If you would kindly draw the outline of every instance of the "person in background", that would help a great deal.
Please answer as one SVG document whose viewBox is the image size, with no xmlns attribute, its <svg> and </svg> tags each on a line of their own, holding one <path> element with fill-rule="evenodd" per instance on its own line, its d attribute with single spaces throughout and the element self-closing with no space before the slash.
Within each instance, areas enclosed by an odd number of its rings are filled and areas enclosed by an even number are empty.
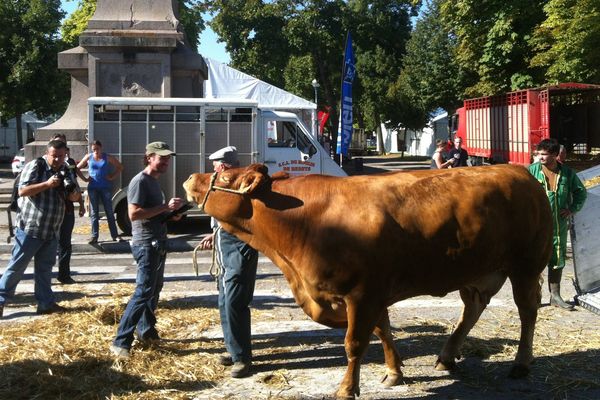
<svg viewBox="0 0 600 400">
<path fill-rule="evenodd" d="M 24 166 L 18 185 L 19 195 L 18 202 L 19 208 L 16 221 L 17 228 L 11 258 L 0 280 L 0 315 L 2 317 L 6 300 L 13 297 L 16 289 L 31 259 L 35 257 L 34 264 L 34 286 L 35 298 L 38 304 L 36 314 L 45 314 L 61 312 L 67 310 L 57 303 L 51 287 L 52 268 L 56 260 L 58 236 L 65 213 L 65 196 L 71 201 L 78 201 L 81 195 L 77 188 L 67 192 L 64 182 L 67 172 L 65 166 L 66 146 L 63 141 L 53 140 L 48 143 L 45 156 L 29 162 Z"/>
<path fill-rule="evenodd" d="M 454 138 L 454 146 L 448 153 L 448 159 L 454 158 L 455 162 L 450 166 L 451 168 L 468 166 L 467 162 L 468 158 L 468 154 L 466 150 L 462 148 L 462 138 L 458 136 Z"/>
<path fill-rule="evenodd" d="M 132 179 L 128 187 L 128 212 L 132 225 L 131 251 L 137 263 L 136 287 L 119 323 L 117 334 L 109 348 L 112 354 L 118 358 L 129 358 L 135 331 L 140 342 L 148 344 L 160 340 L 156 326 L 156 318 L 155 314 L 163 284 L 166 253 L 167 228 L 166 223 L 170 213 L 179 209 L 184 204 L 181 198 L 172 198 L 165 204 L 158 178 L 168 170 L 171 158 L 175 154 L 165 142 L 154 142 L 147 145 L 144 160 L 145 168 Z M 179 220 L 181 215 L 171 217 L 171 220 Z"/>
<path fill-rule="evenodd" d="M 559 153 L 558 154 L 557 161 L 561 163 L 563 165 L 566 160 L 566 156 L 567 154 L 566 149 L 564 145 L 560 145 Z"/>
<path fill-rule="evenodd" d="M 446 161 L 445 158 L 446 141 L 440 139 L 436 139 L 436 149 L 432 156 L 431 169 L 445 169 L 451 167 L 455 160 L 454 158 L 450 158 L 450 159 Z"/>
<path fill-rule="evenodd" d="M 540 142 L 537 147 L 539 162 L 534 163 L 529 166 L 529 171 L 541 184 L 545 190 L 550 202 L 552 213 L 553 233 L 553 253 L 548 265 L 548 282 L 551 295 L 550 304 L 560 308 L 572 310 L 573 306 L 563 300 L 560 293 L 560 284 L 566 257 L 568 227 L 571 216 L 582 208 L 587 196 L 587 192 L 584 186 L 573 170 L 557 161 L 559 150 L 559 144 L 553 139 L 545 139 Z"/>
<path fill-rule="evenodd" d="M 88 154 L 78 163 L 77 168 L 81 169 L 88 166 L 89 176 L 86 180 L 88 184 L 87 190 L 90 202 L 90 216 L 92 228 L 91 236 L 88 242 L 90 244 L 94 244 L 98 242 L 99 232 L 99 203 L 102 201 L 112 239 L 113 241 L 122 240 L 118 233 L 112 206 L 112 181 L 118 177 L 124 168 L 118 159 L 102 151 L 102 143 L 96 139 L 91 146 L 91 153 Z M 114 170 L 109 174 L 111 164 Z"/>
<path fill-rule="evenodd" d="M 71 277 L 70 264 L 72 249 L 71 239 L 75 221 L 74 203 L 65 197 L 65 215 L 60 230 L 58 244 L 58 271 L 57 280 L 62 284 L 75 284 L 75 280 Z M 66 151 L 65 161 L 73 182 L 77 182 L 77 176 L 84 178 L 80 171 L 77 169 L 75 161 L 69 155 L 69 149 L 67 146 Z M 79 216 L 84 217 L 85 209 L 83 197 L 79 195 Z M 59 140 L 67 144 L 66 136 L 63 134 L 58 134 L 54 136 L 53 140 Z"/>
<path fill-rule="evenodd" d="M 215 247 L 217 261 L 221 268 L 221 273 L 218 279 L 218 287 L 219 291 L 218 304 L 225 345 L 228 354 L 224 354 L 219 357 L 219 364 L 226 366 L 232 366 L 231 377 L 240 378 L 250 375 L 250 371 L 252 355 L 251 350 L 251 314 L 249 305 L 253 297 L 257 270 L 258 252 L 250 246 L 233 235 L 223 230 L 218 222 L 212 218 L 213 233 L 200 240 L 200 249 L 210 249 Z M 237 150 L 234 146 L 228 146 L 217 151 L 209 156 L 215 172 L 222 172 L 238 165 Z"/>
</svg>

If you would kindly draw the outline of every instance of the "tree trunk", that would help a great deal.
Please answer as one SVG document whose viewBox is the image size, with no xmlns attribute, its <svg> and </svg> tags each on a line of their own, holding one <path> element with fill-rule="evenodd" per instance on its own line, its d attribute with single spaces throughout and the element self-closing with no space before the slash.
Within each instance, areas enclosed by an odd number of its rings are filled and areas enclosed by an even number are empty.
<svg viewBox="0 0 600 400">
<path fill-rule="evenodd" d="M 404 153 L 406 145 L 406 140 L 407 128 L 403 128 L 404 132 L 403 133 L 403 137 L 401 149 L 401 158 L 405 157 L 404 156 Z"/>
<path fill-rule="evenodd" d="M 16 132 L 17 146 L 17 150 L 19 150 L 24 147 L 22 131 L 22 116 L 21 112 L 17 111 L 15 115 L 16 125 Z"/>
<path fill-rule="evenodd" d="M 375 117 L 376 130 L 377 140 L 377 150 L 379 155 L 386 155 L 385 144 L 384 146 L 383 136 L 380 117 L 381 116 L 377 115 Z"/>
</svg>

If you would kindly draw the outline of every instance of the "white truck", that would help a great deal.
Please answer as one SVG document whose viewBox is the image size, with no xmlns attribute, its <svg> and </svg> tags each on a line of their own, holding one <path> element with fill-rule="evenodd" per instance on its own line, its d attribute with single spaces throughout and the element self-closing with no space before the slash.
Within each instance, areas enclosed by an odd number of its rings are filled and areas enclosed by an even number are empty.
<svg viewBox="0 0 600 400">
<path fill-rule="evenodd" d="M 146 143 L 163 140 L 177 153 L 170 166 L 169 171 L 161 176 L 160 183 L 166 199 L 176 196 L 186 198 L 181 184 L 194 172 L 212 172 L 212 163 L 207 159 L 211 153 L 230 144 L 237 148 L 241 167 L 257 162 L 266 164 L 271 174 L 278 171 L 287 171 L 290 175 L 321 174 L 344 176 L 345 172 L 335 163 L 309 131 L 296 114 L 289 112 L 261 109 L 256 101 L 250 100 L 190 98 L 158 98 L 92 97 L 88 99 L 89 143 L 98 140 L 103 143 L 103 150 L 119 159 L 125 168 L 113 187 L 113 208 L 117 216 L 117 222 L 122 232 L 129 233 L 131 228 L 127 212 L 127 184 L 143 167 L 143 159 Z"/>
</svg>

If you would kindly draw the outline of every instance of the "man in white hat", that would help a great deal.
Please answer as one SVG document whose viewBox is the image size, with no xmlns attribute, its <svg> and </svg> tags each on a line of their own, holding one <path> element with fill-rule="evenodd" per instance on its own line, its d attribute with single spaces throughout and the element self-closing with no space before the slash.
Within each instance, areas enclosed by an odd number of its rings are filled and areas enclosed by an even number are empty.
<svg viewBox="0 0 600 400">
<path fill-rule="evenodd" d="M 147 343 L 161 339 L 155 327 L 156 321 L 155 312 L 163 284 L 166 250 L 167 231 L 165 218 L 169 213 L 179 209 L 184 204 L 181 198 L 172 198 L 165 204 L 158 178 L 168 170 L 171 157 L 175 154 L 165 142 L 154 142 L 147 145 L 144 161 L 145 168 L 131 180 L 128 186 L 128 212 L 132 225 L 132 236 L 131 247 L 133 256 L 138 264 L 135 290 L 128 303 L 120 322 L 117 334 L 109 349 L 117 358 L 129 358 L 129 354 L 136 332 L 139 341 Z M 171 219 L 175 220 L 180 219 L 180 215 Z"/>
<path fill-rule="evenodd" d="M 236 237 L 223 230 L 217 221 L 212 218 L 213 233 L 202 239 L 200 245 L 202 249 L 210 249 L 215 245 L 217 260 L 221 268 L 221 274 L 218 281 L 219 293 L 218 303 L 225 344 L 228 354 L 220 355 L 219 362 L 223 365 L 228 366 L 232 365 L 231 376 L 235 378 L 241 378 L 249 375 L 251 364 L 251 322 L 249 305 L 253 297 L 256 275 L 258 256 L 257 251 Z M 231 145 L 217 151 L 209 156 L 215 172 L 221 172 L 233 167 L 238 166 L 237 149 Z"/>
</svg>

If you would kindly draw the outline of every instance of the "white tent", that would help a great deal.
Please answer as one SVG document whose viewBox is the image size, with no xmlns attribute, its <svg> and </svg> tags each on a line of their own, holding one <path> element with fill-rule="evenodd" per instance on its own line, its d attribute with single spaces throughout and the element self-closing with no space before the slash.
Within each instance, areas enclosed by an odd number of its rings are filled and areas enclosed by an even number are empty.
<svg viewBox="0 0 600 400">
<path fill-rule="evenodd" d="M 297 113 L 307 126 L 311 126 L 312 133 L 315 134 L 316 108 L 316 104 L 258 79 L 210 58 L 204 58 L 208 68 L 208 79 L 204 83 L 204 97 L 209 98 L 225 98 L 248 99 L 257 101 L 260 108 L 264 109 L 283 110 L 289 111 Z"/>
</svg>

